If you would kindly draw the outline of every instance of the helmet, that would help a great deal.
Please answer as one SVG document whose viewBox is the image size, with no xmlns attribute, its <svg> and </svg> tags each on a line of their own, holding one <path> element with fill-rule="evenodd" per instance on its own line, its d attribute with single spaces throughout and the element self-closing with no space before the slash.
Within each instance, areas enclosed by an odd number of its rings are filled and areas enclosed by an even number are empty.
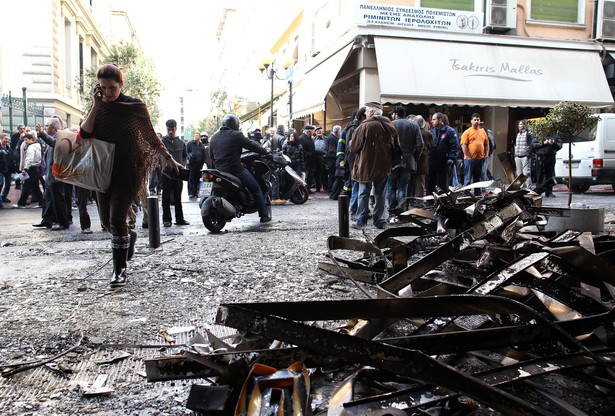
<svg viewBox="0 0 615 416">
<path fill-rule="evenodd" d="M 263 138 L 261 131 L 261 129 L 257 128 L 252 131 L 251 136 L 252 137 L 259 140 Z"/>
<path fill-rule="evenodd" d="M 226 114 L 222 120 L 222 126 L 225 127 L 229 128 L 229 129 L 238 131 L 240 122 L 238 118 L 235 115 L 231 114 Z"/>
</svg>

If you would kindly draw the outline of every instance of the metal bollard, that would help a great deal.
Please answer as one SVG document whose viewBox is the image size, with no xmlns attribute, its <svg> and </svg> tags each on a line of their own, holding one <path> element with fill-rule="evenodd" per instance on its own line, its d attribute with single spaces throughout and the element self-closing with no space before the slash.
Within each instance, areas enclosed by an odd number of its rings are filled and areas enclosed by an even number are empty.
<svg viewBox="0 0 615 416">
<path fill-rule="evenodd" d="M 349 237 L 349 197 L 346 195 L 338 195 L 338 208 L 339 230 L 339 237 Z"/>
<path fill-rule="evenodd" d="M 158 205 L 159 198 L 156 196 L 150 196 L 147 198 L 148 218 L 148 224 L 149 246 L 151 248 L 158 248 L 160 245 L 160 231 L 159 208 L 159 203 Z"/>
</svg>

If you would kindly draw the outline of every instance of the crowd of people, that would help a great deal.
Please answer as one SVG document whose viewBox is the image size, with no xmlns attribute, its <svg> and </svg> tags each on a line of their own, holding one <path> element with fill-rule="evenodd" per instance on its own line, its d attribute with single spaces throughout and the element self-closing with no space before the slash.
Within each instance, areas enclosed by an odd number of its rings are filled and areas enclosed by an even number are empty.
<svg viewBox="0 0 615 416">
<path fill-rule="evenodd" d="M 364 227 L 370 217 L 377 228 L 384 228 L 387 222 L 386 211 L 395 211 L 405 197 L 421 197 L 448 190 L 450 186 L 457 187 L 494 179 L 488 167 L 496 146 L 492 131 L 483 127 L 480 113 L 471 114 L 469 127 L 460 134 L 450 125 L 446 114 L 437 112 L 431 115 L 429 124 L 422 115 L 406 114 L 405 106 L 397 106 L 388 114 L 384 116 L 382 104 L 371 101 L 354 112 L 351 121 L 343 128 L 336 124 L 327 136 L 321 126 L 307 125 L 300 131 L 280 125 L 275 129 L 266 126 L 252 131 L 248 136 L 270 151 L 281 151 L 289 157 L 291 167 L 305 179 L 310 193 L 325 192 L 335 201 L 343 193 L 350 196 L 350 212 L 354 228 Z M 524 120 L 519 123 L 518 135 L 514 138 L 514 157 L 518 174 L 524 173 L 527 178 L 524 187 L 529 187 L 534 182 L 541 183 L 554 176 L 555 153 L 561 148 L 561 141 L 556 137 L 549 137 L 542 141 L 535 140 L 526 129 Z M 472 192 L 479 197 L 484 190 L 476 186 Z M 552 186 L 545 191 L 547 197 L 553 197 Z M 530 173 L 531 160 L 537 161 Z M 273 198 L 278 198 L 274 185 Z"/>
<path fill-rule="evenodd" d="M 4 208 L 6 204 L 11 204 L 15 208 L 23 209 L 28 207 L 41 208 L 41 221 L 33 226 L 54 231 L 67 229 L 73 222 L 72 210 L 73 206 L 78 208 L 82 233 L 87 234 L 92 233 L 90 217 L 87 212 L 87 205 L 95 200 L 93 193 L 85 189 L 73 186 L 55 179 L 52 172 L 53 158 L 53 152 L 58 131 L 64 128 L 62 121 L 59 116 L 53 116 L 46 122 L 44 127 L 38 122 L 33 130 L 30 126 L 19 125 L 16 132 L 11 135 L 3 132 L 0 142 L 0 179 L 1 199 L 0 208 Z M 8 195 L 12 187 L 20 191 L 17 201 L 11 201 Z"/>
</svg>

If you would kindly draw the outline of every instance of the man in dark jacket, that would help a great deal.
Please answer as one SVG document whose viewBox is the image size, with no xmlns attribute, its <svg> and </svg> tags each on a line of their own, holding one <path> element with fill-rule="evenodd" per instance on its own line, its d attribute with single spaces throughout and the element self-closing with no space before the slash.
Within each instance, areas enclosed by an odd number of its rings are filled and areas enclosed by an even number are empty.
<svg viewBox="0 0 615 416">
<path fill-rule="evenodd" d="M 201 140 L 201 134 L 195 133 L 192 140 L 187 145 L 187 156 L 189 173 L 188 186 L 188 192 L 190 200 L 197 200 L 199 188 L 199 183 L 201 175 L 201 170 L 205 161 L 205 147 Z"/>
<path fill-rule="evenodd" d="M 276 131 L 271 140 L 271 151 L 273 152 L 277 151 L 281 151 L 286 140 L 285 135 L 285 126 L 283 125 L 278 125 Z"/>
<path fill-rule="evenodd" d="M 181 226 L 190 224 L 184 218 L 181 202 L 181 196 L 183 188 L 183 181 L 162 175 L 162 191 L 163 227 L 170 227 L 172 219 L 170 207 L 171 195 L 173 195 L 175 211 L 175 224 Z M 177 127 L 177 122 L 171 119 L 166 122 L 167 134 L 162 140 L 173 159 L 185 166 L 187 157 L 186 145 L 176 133 Z"/>
<path fill-rule="evenodd" d="M 222 121 L 222 126 L 218 132 L 213 135 L 210 142 L 210 149 L 214 168 L 220 171 L 229 173 L 239 178 L 243 184 L 254 196 L 258 209 L 261 223 L 272 221 L 266 205 L 264 196 L 259 184 L 251 173 L 242 165 L 240 157 L 244 148 L 258 153 L 264 155 L 269 153 L 258 143 L 245 137 L 239 129 L 239 121 L 237 117 L 231 114 L 227 114 Z"/>
<path fill-rule="evenodd" d="M 393 146 L 399 145 L 396 129 L 388 118 L 382 116 L 382 104 L 375 102 L 366 103 L 366 119 L 355 130 L 348 149 L 356 156 L 352 171 L 352 178 L 359 184 L 357 216 L 353 228 L 360 229 L 366 225 L 369 213 L 369 199 L 372 185 L 374 189 L 375 201 L 373 216 L 374 225 L 378 228 L 385 228 L 386 220 L 384 216 L 387 178 L 391 172 Z"/>
<path fill-rule="evenodd" d="M 337 148 L 338 142 L 342 129 L 340 125 L 335 125 L 332 129 L 330 134 L 326 140 L 326 145 L 325 164 L 327 172 L 327 188 L 331 194 L 333 192 L 333 186 L 335 179 L 336 163 L 337 155 Z M 339 192 L 337 190 L 336 197 Z"/>
<path fill-rule="evenodd" d="M 326 192 L 328 192 L 328 186 L 325 162 L 325 157 L 327 150 L 327 144 L 324 132 L 321 126 L 317 126 L 315 129 L 315 135 L 314 140 L 315 151 L 313 156 L 314 166 L 314 172 L 316 192 L 320 192 L 321 188 Z"/>
<path fill-rule="evenodd" d="M 419 159 L 423 149 L 423 141 L 419 126 L 416 122 L 406 119 L 406 112 L 404 106 L 395 106 L 393 114 L 393 125 L 397 131 L 399 142 L 399 151 L 393 151 L 392 171 L 388 178 L 387 185 L 387 190 L 389 209 L 393 209 L 397 207 L 398 203 L 406 197 L 411 176 L 417 171 L 417 160 Z"/>
<path fill-rule="evenodd" d="M 555 136 L 548 136 L 541 142 L 535 138 L 532 139 L 531 147 L 532 153 L 536 154 L 538 158 L 537 163 L 537 186 L 555 176 L 555 166 L 556 154 L 562 147 L 562 140 Z M 545 197 L 556 197 L 553 193 L 553 186 L 551 183 L 547 188 L 545 192 Z"/>
<path fill-rule="evenodd" d="M 349 151 L 349 146 L 355 130 L 366 118 L 366 108 L 363 106 L 353 112 L 353 119 L 342 132 L 338 144 L 338 163 L 343 164 L 346 171 L 346 180 L 343 187 L 343 194 L 350 195 L 349 208 L 349 213 L 352 220 L 356 219 L 358 196 L 359 189 L 358 184 L 352 178 L 351 172 L 354 164 L 355 155 Z M 340 150 L 340 144 L 343 144 L 345 154 L 341 155 Z"/>
<path fill-rule="evenodd" d="M 25 127 L 23 124 L 19 124 L 17 128 L 19 130 L 11 135 L 10 144 L 10 150 L 14 152 L 17 147 L 17 145 L 20 139 L 21 137 L 22 139 L 24 132 L 25 134 Z"/>
<path fill-rule="evenodd" d="M 303 147 L 306 175 L 305 181 L 306 181 L 309 193 L 315 193 L 311 189 L 312 185 L 315 185 L 314 180 L 315 160 L 314 162 L 315 152 L 315 146 L 312 137 L 315 131 L 315 127 L 311 125 L 305 125 L 303 133 L 300 137 L 300 143 Z"/>
<path fill-rule="evenodd" d="M 0 200 L 0 208 L 3 208 L 4 202 L 11 203 L 7 196 L 11 185 L 11 175 L 13 168 L 12 152 L 10 151 L 9 136 L 6 132 L 0 135 L 0 189 L 1 193 Z"/>
<path fill-rule="evenodd" d="M 449 126 L 445 124 L 443 113 L 436 113 L 431 117 L 432 125 L 431 133 L 433 137 L 435 146 L 429 153 L 429 171 L 427 189 L 427 194 L 432 194 L 435 190 L 437 185 L 443 191 L 448 190 L 449 180 L 447 170 L 447 164 L 449 160 L 456 163 L 460 148 L 457 132 Z"/>
<path fill-rule="evenodd" d="M 23 137 L 25 133 L 25 126 L 21 123 L 18 127 L 18 131 L 12 134 L 10 140 L 10 148 L 12 155 L 13 166 L 11 168 L 11 172 L 19 172 L 20 156 L 21 156 L 20 151 L 21 144 L 23 143 Z M 20 179 L 15 179 L 15 189 L 20 190 L 22 185 Z"/>
</svg>

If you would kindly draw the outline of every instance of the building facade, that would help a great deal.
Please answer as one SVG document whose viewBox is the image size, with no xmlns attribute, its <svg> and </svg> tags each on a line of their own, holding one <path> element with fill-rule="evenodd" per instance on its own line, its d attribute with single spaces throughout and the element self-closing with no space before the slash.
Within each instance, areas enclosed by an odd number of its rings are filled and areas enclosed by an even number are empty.
<svg viewBox="0 0 615 416">
<path fill-rule="evenodd" d="M 83 105 L 79 96 L 84 86 L 83 73 L 93 67 L 97 67 L 109 52 L 111 44 L 120 40 L 131 41 L 136 37 L 126 13 L 114 11 L 110 0 L 27 0 L 18 2 L 3 2 L 0 6 L 0 11 L 4 17 L 2 25 L 5 33 L 14 34 L 0 38 L 0 93 L 2 97 L 2 128 L 6 131 L 15 130 L 16 125 L 24 122 L 32 126 L 37 122 L 44 123 L 44 118 L 56 114 L 64 120 L 66 127 L 78 127 L 83 117 Z M 28 109 L 20 108 L 20 102 L 25 97 Z M 13 98 L 12 102 L 8 100 L 9 95 Z"/>
<path fill-rule="evenodd" d="M 269 50 L 279 59 L 291 55 L 295 63 L 291 95 L 286 83 L 278 83 L 274 96 L 273 111 L 277 122 L 290 124 L 289 102 L 292 103 L 292 124 L 299 128 L 305 124 L 321 124 L 328 130 L 335 124 L 346 124 L 353 110 L 367 101 L 380 101 L 385 107 L 385 112 L 399 104 L 406 106 L 409 113 L 421 114 L 427 119 L 435 111 L 447 113 L 453 127 L 461 131 L 468 125 L 472 113 L 478 112 L 495 135 L 498 152 L 508 150 L 519 119 L 539 117 L 560 101 L 574 101 L 605 111 L 612 108 L 615 79 L 615 0 L 563 0 L 556 2 L 548 0 L 322 0 L 298 7 L 295 14 L 287 19 L 290 23 Z M 268 100 L 259 110 L 268 117 Z"/>
</svg>

